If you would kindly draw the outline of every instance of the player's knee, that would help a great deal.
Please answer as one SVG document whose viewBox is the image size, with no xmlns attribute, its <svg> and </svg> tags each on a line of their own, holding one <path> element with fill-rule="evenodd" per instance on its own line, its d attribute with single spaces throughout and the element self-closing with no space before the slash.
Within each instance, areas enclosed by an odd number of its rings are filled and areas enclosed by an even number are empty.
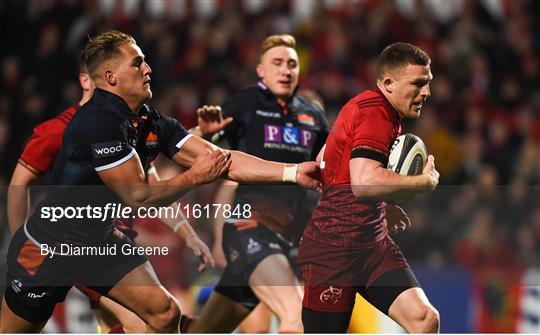
<svg viewBox="0 0 540 335">
<path fill-rule="evenodd" d="M 439 313 L 434 307 L 430 305 L 426 305 L 421 307 L 415 319 L 415 324 L 413 332 L 424 333 L 436 333 L 439 331 L 440 319 Z"/>
<path fill-rule="evenodd" d="M 290 332 L 292 331 L 299 332 L 303 331 L 303 326 L 301 314 L 301 307 L 297 310 L 288 312 L 280 316 L 280 331 L 285 331 Z"/>
<path fill-rule="evenodd" d="M 439 313 L 434 307 L 430 306 L 428 314 L 426 318 L 426 323 L 425 321 L 426 326 L 425 331 L 431 333 L 437 333 L 439 332 L 440 322 L 440 317 Z"/>
<path fill-rule="evenodd" d="M 172 298 L 168 296 L 167 302 L 163 303 L 160 307 L 155 309 L 151 314 L 149 318 L 149 326 L 158 332 L 166 332 L 171 333 L 178 332 L 178 330 L 181 314 L 180 308 L 177 302 Z"/>
</svg>

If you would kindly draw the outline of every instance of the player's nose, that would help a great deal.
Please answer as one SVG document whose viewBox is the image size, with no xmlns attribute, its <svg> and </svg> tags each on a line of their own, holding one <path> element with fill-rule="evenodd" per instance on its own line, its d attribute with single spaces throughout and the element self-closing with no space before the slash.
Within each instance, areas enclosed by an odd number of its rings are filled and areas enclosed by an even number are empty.
<svg viewBox="0 0 540 335">
<path fill-rule="evenodd" d="M 431 95 L 430 88 L 429 84 L 425 85 L 424 85 L 421 90 L 420 95 L 425 98 L 429 97 Z"/>
</svg>

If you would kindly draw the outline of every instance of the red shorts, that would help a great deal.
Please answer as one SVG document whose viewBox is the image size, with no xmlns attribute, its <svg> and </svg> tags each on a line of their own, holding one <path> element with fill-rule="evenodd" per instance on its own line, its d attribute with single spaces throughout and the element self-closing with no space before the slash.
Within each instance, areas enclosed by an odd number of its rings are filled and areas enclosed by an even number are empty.
<svg viewBox="0 0 540 335">
<path fill-rule="evenodd" d="M 338 312 L 350 311 L 354 306 L 356 292 L 362 294 L 370 287 L 370 285 L 382 275 L 390 271 L 401 268 L 409 268 L 409 264 L 405 259 L 399 248 L 388 235 L 385 239 L 371 246 L 356 249 L 334 246 L 314 241 L 306 237 L 302 238 L 299 248 L 299 264 L 305 284 L 305 290 L 303 302 L 303 306 L 317 311 Z M 415 286 L 415 283 L 395 283 L 400 286 Z"/>
</svg>

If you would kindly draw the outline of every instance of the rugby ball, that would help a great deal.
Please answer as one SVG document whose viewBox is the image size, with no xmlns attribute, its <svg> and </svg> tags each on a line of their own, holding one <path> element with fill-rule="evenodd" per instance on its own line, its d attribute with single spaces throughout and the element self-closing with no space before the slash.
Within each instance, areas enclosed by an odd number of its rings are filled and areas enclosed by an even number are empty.
<svg viewBox="0 0 540 335">
<path fill-rule="evenodd" d="M 408 133 L 410 134 L 404 134 L 396 138 L 392 146 L 389 156 L 387 169 L 402 175 L 420 175 L 427 161 L 427 152 L 426 147 L 422 140 L 418 136 Z"/>
</svg>

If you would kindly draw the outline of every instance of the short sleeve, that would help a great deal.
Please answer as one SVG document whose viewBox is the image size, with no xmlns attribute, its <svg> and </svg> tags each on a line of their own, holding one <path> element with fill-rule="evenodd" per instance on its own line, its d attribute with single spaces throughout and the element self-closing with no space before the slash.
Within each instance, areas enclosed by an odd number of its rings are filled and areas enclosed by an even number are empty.
<svg viewBox="0 0 540 335">
<path fill-rule="evenodd" d="M 377 160 L 385 165 L 393 139 L 395 124 L 389 120 L 382 117 L 381 114 L 385 112 L 383 106 L 380 107 L 370 108 L 364 111 L 361 116 L 356 118 L 351 130 L 352 140 L 352 148 L 351 158 L 363 157 Z"/>
<path fill-rule="evenodd" d="M 172 158 L 192 136 L 176 119 L 166 116 L 161 116 L 159 120 L 160 125 L 161 129 L 160 147 L 160 151 L 168 157 Z"/>
<path fill-rule="evenodd" d="M 94 168 L 98 172 L 107 170 L 118 166 L 127 161 L 137 153 L 128 141 L 129 127 L 128 121 L 120 118 L 113 114 L 100 113 L 100 115 L 95 115 L 92 117 L 88 117 L 80 125 L 77 130 L 77 143 L 81 151 L 86 153 Z"/>
<path fill-rule="evenodd" d="M 50 171 L 61 148 L 63 131 L 67 125 L 53 119 L 35 127 L 32 135 L 29 141 L 25 147 L 21 155 L 20 160 L 25 165 L 34 172 L 40 174 L 45 174 Z"/>
</svg>

